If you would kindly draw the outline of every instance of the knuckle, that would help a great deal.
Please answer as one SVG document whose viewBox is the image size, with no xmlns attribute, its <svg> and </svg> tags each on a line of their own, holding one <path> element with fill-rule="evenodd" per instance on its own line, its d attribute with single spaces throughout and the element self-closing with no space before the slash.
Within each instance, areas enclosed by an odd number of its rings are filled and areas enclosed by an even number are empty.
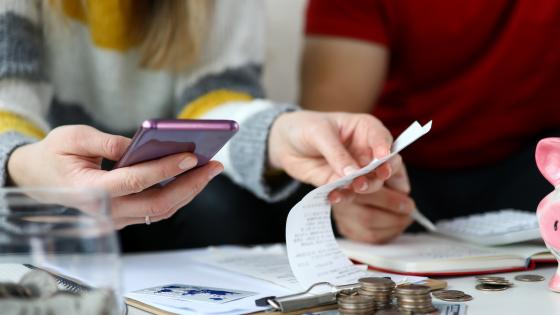
<svg viewBox="0 0 560 315">
<path fill-rule="evenodd" d="M 149 216 L 154 217 L 159 217 L 165 215 L 168 211 L 168 207 L 166 207 L 165 203 L 160 200 L 162 199 L 155 199 L 149 206 L 148 210 Z"/>
<path fill-rule="evenodd" d="M 110 156 L 115 157 L 121 152 L 121 147 L 120 143 L 117 139 L 116 137 L 108 137 L 104 140 L 104 144 L 105 150 Z"/>
<path fill-rule="evenodd" d="M 145 189 L 143 181 L 139 178 L 139 176 L 132 172 L 128 172 L 128 173 L 125 180 L 123 185 L 125 191 L 129 191 L 133 193 L 138 193 L 144 190 Z"/>
</svg>

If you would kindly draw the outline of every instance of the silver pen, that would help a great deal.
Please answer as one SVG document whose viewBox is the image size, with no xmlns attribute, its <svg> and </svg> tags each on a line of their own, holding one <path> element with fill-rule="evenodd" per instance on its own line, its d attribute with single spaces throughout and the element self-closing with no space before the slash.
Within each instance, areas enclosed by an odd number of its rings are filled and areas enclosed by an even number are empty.
<svg viewBox="0 0 560 315">
<path fill-rule="evenodd" d="M 437 229 L 435 225 L 416 208 L 411 212 L 411 217 L 417 222 L 428 230 L 433 232 Z"/>
</svg>

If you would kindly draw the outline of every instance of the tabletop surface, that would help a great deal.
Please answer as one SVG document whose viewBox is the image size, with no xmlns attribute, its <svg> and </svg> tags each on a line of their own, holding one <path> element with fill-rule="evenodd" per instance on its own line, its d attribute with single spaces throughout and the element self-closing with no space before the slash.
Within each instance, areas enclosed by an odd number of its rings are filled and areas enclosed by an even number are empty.
<svg viewBox="0 0 560 315">
<path fill-rule="evenodd" d="M 446 278 L 441 279 L 448 281 L 448 289 L 460 290 L 473 296 L 473 301 L 466 302 L 467 306 L 467 315 L 525 314 L 537 315 L 547 315 L 560 314 L 560 293 L 554 293 L 547 288 L 548 281 L 557 268 L 549 266 L 530 271 L 500 274 L 514 283 L 513 287 L 504 291 L 491 292 L 475 290 L 476 282 L 474 276 Z M 546 281 L 536 282 L 522 282 L 514 280 L 514 276 L 519 274 L 538 274 L 546 277 Z M 130 307 L 129 310 L 129 315 L 144 315 L 149 313 Z M 126 274 L 126 264 L 123 269 Z M 443 302 L 434 298 L 434 301 Z"/>
</svg>

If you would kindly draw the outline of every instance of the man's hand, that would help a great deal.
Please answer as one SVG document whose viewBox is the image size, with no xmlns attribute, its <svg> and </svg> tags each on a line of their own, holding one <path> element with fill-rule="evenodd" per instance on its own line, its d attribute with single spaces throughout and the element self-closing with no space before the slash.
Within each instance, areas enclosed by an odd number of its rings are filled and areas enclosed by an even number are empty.
<svg viewBox="0 0 560 315">
<path fill-rule="evenodd" d="M 411 213 L 415 207 L 414 201 L 409 197 L 410 185 L 404 164 L 400 163 L 400 168 L 396 169 L 394 174 L 385 183 L 384 187 L 374 193 L 358 195 L 351 199 L 350 198 L 339 204 L 333 206 L 333 215 L 337 225 L 338 231 L 344 236 L 353 240 L 378 244 L 388 242 L 402 233 L 412 222 Z"/>
</svg>

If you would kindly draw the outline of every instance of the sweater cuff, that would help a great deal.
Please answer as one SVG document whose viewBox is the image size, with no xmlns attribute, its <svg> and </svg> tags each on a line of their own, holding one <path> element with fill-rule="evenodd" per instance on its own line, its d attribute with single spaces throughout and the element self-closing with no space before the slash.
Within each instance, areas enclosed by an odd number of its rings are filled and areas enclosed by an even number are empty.
<svg viewBox="0 0 560 315">
<path fill-rule="evenodd" d="M 246 119 L 238 133 L 230 142 L 230 158 L 234 167 L 241 178 L 242 185 L 258 197 L 269 202 L 273 202 L 287 198 L 291 194 L 298 188 L 299 183 L 286 176 L 286 180 L 280 182 L 275 181 L 274 185 L 267 181 L 265 177 L 268 161 L 268 148 L 267 148 L 269 132 L 272 125 L 275 120 L 280 114 L 297 110 L 298 106 L 287 104 L 277 105 L 259 112 Z"/>
<path fill-rule="evenodd" d="M 7 185 L 8 179 L 7 163 L 10 156 L 13 151 L 20 146 L 38 141 L 34 139 L 17 132 L 7 132 L 0 135 L 0 187 L 4 187 Z"/>
</svg>

